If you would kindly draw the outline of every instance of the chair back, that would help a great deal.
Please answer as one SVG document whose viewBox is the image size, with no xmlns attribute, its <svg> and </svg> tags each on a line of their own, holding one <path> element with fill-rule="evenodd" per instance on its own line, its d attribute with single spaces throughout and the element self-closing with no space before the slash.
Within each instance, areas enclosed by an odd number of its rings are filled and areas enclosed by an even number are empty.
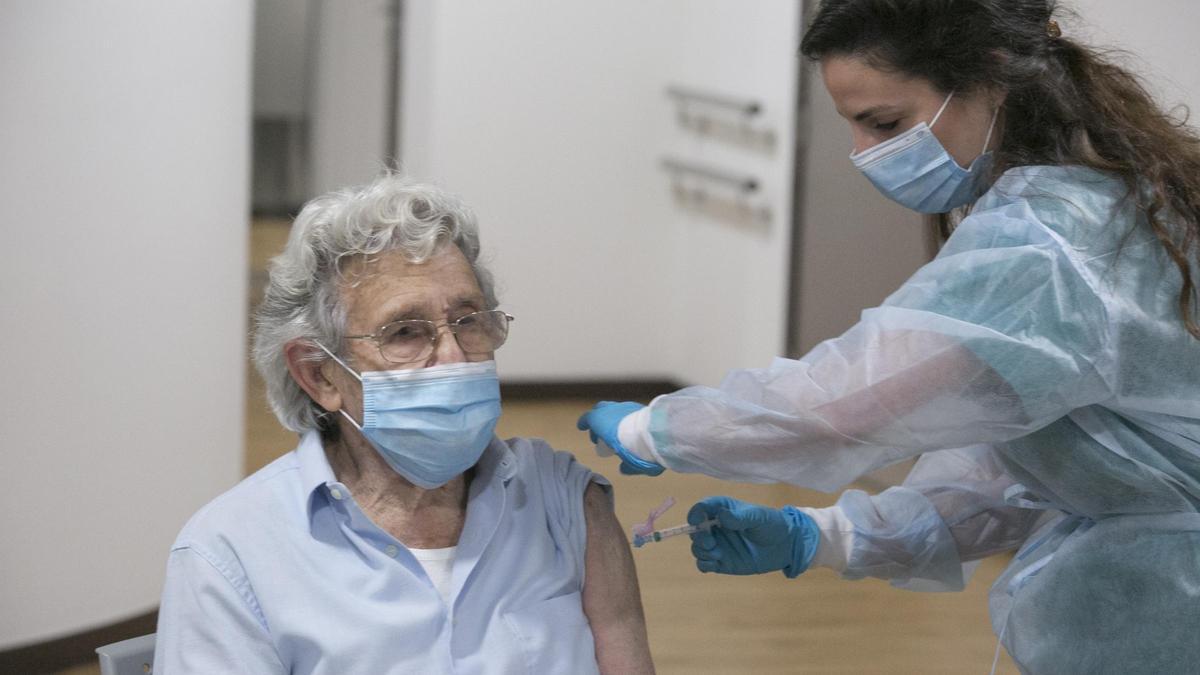
<svg viewBox="0 0 1200 675">
<path fill-rule="evenodd" d="M 105 645 L 95 649 L 99 657 L 101 675 L 150 675 L 153 670 L 152 666 L 155 648 L 155 640 L 156 634 L 152 633 L 130 639 Z"/>
</svg>

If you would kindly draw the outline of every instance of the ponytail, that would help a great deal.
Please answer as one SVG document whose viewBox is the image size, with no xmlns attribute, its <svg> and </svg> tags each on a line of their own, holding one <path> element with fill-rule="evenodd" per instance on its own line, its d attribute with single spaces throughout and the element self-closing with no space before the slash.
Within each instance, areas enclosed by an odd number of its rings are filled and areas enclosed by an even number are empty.
<svg viewBox="0 0 1200 675">
<path fill-rule="evenodd" d="M 1061 163 L 1075 163 L 1119 175 L 1127 186 L 1129 198 L 1133 199 L 1183 278 L 1178 307 L 1187 331 L 1200 340 L 1200 296 L 1197 292 L 1195 274 L 1200 268 L 1200 139 L 1187 125 L 1187 117 L 1177 118 L 1161 110 L 1136 77 L 1093 50 L 1065 39 L 1057 49 L 1066 78 L 1074 84 L 1075 101 L 1062 101 L 1072 123 L 1064 127 L 1067 144 Z"/>
</svg>

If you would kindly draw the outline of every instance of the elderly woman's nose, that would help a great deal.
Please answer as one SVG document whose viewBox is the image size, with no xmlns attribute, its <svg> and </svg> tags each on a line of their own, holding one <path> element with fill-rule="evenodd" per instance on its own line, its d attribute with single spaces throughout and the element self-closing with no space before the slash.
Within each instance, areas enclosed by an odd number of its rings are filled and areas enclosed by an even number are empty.
<svg viewBox="0 0 1200 675">
<path fill-rule="evenodd" d="M 457 338 L 447 325 L 439 326 L 438 338 L 429 366 L 463 362 L 467 361 L 466 355 L 459 344 Z"/>
</svg>

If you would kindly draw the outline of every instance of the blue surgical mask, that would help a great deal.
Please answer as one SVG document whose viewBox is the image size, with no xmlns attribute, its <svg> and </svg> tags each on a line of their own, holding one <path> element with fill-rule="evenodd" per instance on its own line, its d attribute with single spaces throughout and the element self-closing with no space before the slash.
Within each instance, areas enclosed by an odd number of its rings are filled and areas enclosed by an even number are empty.
<svg viewBox="0 0 1200 675">
<path fill-rule="evenodd" d="M 955 92 L 951 92 L 931 122 L 927 124 L 923 122 L 895 137 L 861 152 L 850 156 L 851 161 L 885 196 L 906 207 L 921 213 L 943 213 L 972 202 L 980 195 L 983 179 L 990 170 L 993 157 L 988 149 L 999 109 L 994 112 L 981 153 L 966 170 L 959 166 L 931 130 L 949 104 Z"/>
<path fill-rule="evenodd" d="M 495 361 L 448 364 L 421 369 L 356 372 L 328 350 L 320 347 L 363 383 L 363 420 L 361 425 L 343 410 L 338 411 L 357 428 L 393 469 L 417 486 L 428 489 L 440 487 L 475 465 L 492 439 L 501 411 L 499 385 Z"/>
</svg>

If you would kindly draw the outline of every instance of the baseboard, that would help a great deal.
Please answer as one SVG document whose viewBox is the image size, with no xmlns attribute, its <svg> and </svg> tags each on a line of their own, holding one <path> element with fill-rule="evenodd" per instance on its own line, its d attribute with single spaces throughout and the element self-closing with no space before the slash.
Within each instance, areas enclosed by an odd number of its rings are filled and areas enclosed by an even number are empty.
<svg viewBox="0 0 1200 675">
<path fill-rule="evenodd" d="M 680 384 L 667 380 L 626 380 L 616 381 L 579 380 L 575 381 L 553 381 L 501 382 L 501 399 L 519 400 L 577 399 L 631 401 L 647 402 L 657 396 L 673 392 L 681 388 Z"/>
<path fill-rule="evenodd" d="M 111 624 L 72 635 L 15 649 L 0 651 L 0 673 L 19 673 L 23 675 L 44 675 L 82 664 L 98 662 L 95 648 L 111 643 L 155 632 L 157 621 L 157 609 L 150 612 Z"/>
</svg>

